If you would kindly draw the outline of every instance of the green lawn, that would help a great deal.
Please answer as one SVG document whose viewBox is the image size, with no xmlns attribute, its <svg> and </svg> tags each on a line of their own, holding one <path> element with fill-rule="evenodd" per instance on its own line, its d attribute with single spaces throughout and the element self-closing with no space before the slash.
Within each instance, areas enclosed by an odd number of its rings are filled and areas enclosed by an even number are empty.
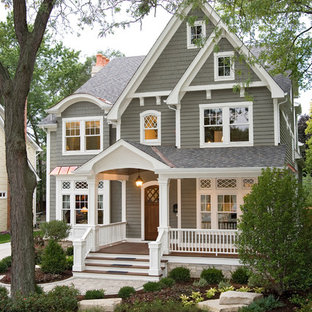
<svg viewBox="0 0 312 312">
<path fill-rule="evenodd" d="M 10 242 L 11 239 L 10 234 L 6 233 L 7 234 L 0 234 L 0 244 L 1 244 L 5 243 Z"/>
</svg>

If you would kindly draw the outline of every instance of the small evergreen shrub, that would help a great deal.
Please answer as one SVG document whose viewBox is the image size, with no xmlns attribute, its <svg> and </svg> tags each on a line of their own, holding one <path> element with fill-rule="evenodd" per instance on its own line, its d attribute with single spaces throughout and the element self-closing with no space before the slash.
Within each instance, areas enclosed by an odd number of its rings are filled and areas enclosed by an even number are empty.
<svg viewBox="0 0 312 312">
<path fill-rule="evenodd" d="M 143 285 L 143 288 L 146 293 L 147 292 L 153 292 L 161 290 L 161 286 L 160 283 L 156 282 L 148 282 Z"/>
<path fill-rule="evenodd" d="M 208 285 L 207 281 L 205 279 L 201 278 L 200 279 L 193 282 L 193 286 L 198 287 L 204 287 Z"/>
<path fill-rule="evenodd" d="M 73 256 L 66 256 L 66 269 L 68 270 L 72 270 L 73 262 Z"/>
<path fill-rule="evenodd" d="M 120 288 L 120 289 L 118 293 L 118 297 L 123 298 L 121 299 L 126 299 L 130 297 L 132 294 L 136 293 L 136 292 L 134 288 L 129 286 L 127 286 Z"/>
<path fill-rule="evenodd" d="M 41 268 L 43 272 L 47 273 L 58 274 L 64 272 L 66 269 L 66 257 L 64 252 L 62 248 L 58 244 L 55 240 L 50 240 L 42 255 Z"/>
<path fill-rule="evenodd" d="M 8 299 L 8 291 L 6 287 L 0 286 L 0 301 L 4 299 Z"/>
<path fill-rule="evenodd" d="M 85 298 L 86 300 L 95 299 L 100 299 L 104 298 L 104 290 L 102 289 L 98 289 L 94 290 L 90 290 L 86 291 Z"/>
<path fill-rule="evenodd" d="M 12 261 L 12 257 L 10 256 L 6 256 L 8 257 L 3 258 L 1 261 L 5 263 L 7 266 L 7 267 L 11 267 Z"/>
<path fill-rule="evenodd" d="M 35 248 L 35 264 L 38 265 L 41 263 L 41 259 L 43 252 L 43 248 Z"/>
<path fill-rule="evenodd" d="M 70 247 L 67 247 L 66 251 L 66 255 L 69 256 L 73 256 L 73 246 L 68 246 Z"/>
<path fill-rule="evenodd" d="M 159 283 L 161 287 L 162 288 L 166 288 L 171 287 L 175 284 L 175 280 L 171 278 L 167 277 L 163 278 L 159 281 Z"/>
<path fill-rule="evenodd" d="M 65 239 L 69 234 L 71 227 L 64 221 L 57 220 L 53 220 L 53 221 L 42 223 L 39 228 L 43 231 L 44 235 L 44 237 L 58 241 L 62 239 Z"/>
<path fill-rule="evenodd" d="M 188 282 L 190 279 L 190 271 L 188 268 L 182 267 L 176 267 L 169 273 L 169 277 L 173 279 L 177 282 Z"/>
<path fill-rule="evenodd" d="M 8 269 L 8 268 L 7 264 L 4 262 L 0 261 L 0 274 L 6 273 Z"/>
<path fill-rule="evenodd" d="M 238 267 L 231 275 L 231 279 L 233 283 L 242 284 L 247 284 L 248 282 L 249 276 L 249 272 L 247 268 L 245 267 Z"/>
<path fill-rule="evenodd" d="M 202 278 L 206 280 L 208 284 L 217 284 L 221 282 L 224 278 L 222 271 L 212 267 L 213 268 L 204 269 L 201 273 L 200 278 Z"/>
<path fill-rule="evenodd" d="M 35 293 L 39 294 L 43 294 L 44 292 L 43 288 L 39 285 L 36 284 L 35 287 Z"/>
<path fill-rule="evenodd" d="M 263 312 L 270 311 L 276 308 L 282 307 L 283 305 L 279 300 L 275 299 L 273 295 L 270 295 L 270 296 L 263 298 L 259 299 L 256 301 L 250 304 L 249 306 L 245 307 L 239 309 L 239 312 Z"/>
</svg>

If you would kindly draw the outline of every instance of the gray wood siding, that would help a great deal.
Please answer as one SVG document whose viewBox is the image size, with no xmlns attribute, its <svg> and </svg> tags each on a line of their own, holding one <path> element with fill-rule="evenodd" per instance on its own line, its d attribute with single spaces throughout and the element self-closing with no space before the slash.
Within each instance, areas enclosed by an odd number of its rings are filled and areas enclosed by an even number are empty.
<svg viewBox="0 0 312 312">
<path fill-rule="evenodd" d="M 181 223 L 182 228 L 196 228 L 196 179 L 182 179 L 181 183 L 182 203 L 181 211 L 182 215 L 181 220 L 182 225 Z"/>
<path fill-rule="evenodd" d="M 235 80 L 223 81 L 214 81 L 214 52 L 209 56 L 207 60 L 191 83 L 191 85 L 219 84 L 228 83 L 234 82 L 234 83 L 238 82 L 253 81 L 259 81 L 259 78 L 250 67 L 246 63 L 245 61 L 240 58 L 238 53 L 236 51 L 234 59 Z M 217 45 L 218 52 L 234 51 L 233 47 L 227 39 L 223 38 Z"/>
<path fill-rule="evenodd" d="M 177 228 L 177 214 L 173 212 L 173 205 L 176 204 L 177 204 L 177 181 L 176 179 L 172 179 L 171 181 L 170 179 L 169 197 L 169 225 L 173 228 Z"/>
<path fill-rule="evenodd" d="M 111 222 L 113 223 L 122 221 L 121 220 L 121 195 L 121 185 L 122 185 L 120 181 L 111 181 L 111 187 L 110 191 L 111 201 Z"/>
<path fill-rule="evenodd" d="M 82 117 L 93 116 L 104 116 L 104 111 L 100 109 L 97 105 L 87 102 L 79 102 L 74 104 L 73 104 L 63 111 L 61 117 L 57 118 L 57 130 L 52 132 L 50 138 L 51 142 L 50 155 L 50 165 L 51 171 L 58 166 L 80 166 L 95 156 L 96 155 L 70 155 L 62 156 L 62 118 Z M 56 207 L 55 198 L 55 177 L 51 176 L 50 181 L 51 181 L 50 188 L 50 199 L 51 219 L 55 219 L 55 211 Z M 109 135 L 109 126 L 104 117 L 103 124 L 103 147 L 104 149 L 108 147 L 110 138 Z"/>
<path fill-rule="evenodd" d="M 216 90 L 212 91 L 212 99 L 206 99 L 206 95 L 204 91 L 186 93 L 181 102 L 181 148 L 190 148 L 199 147 L 200 140 L 199 129 L 200 129 L 199 122 L 199 104 L 207 104 L 212 103 L 214 104 L 232 102 L 241 102 L 253 99 L 253 113 L 254 135 L 254 145 L 270 145 L 274 144 L 274 132 L 273 101 L 271 98 L 269 90 L 264 87 L 259 88 L 249 88 L 247 91 L 251 99 L 241 98 L 239 94 L 235 93 L 231 90 Z"/>
<path fill-rule="evenodd" d="M 284 118 L 281 112 L 280 113 L 280 140 L 282 145 L 286 145 L 286 162 L 294 166 L 294 164 L 292 160 L 292 140 L 291 135 L 288 129 Z"/>
<path fill-rule="evenodd" d="M 167 45 L 139 87 L 136 92 L 158 91 L 165 90 L 172 90 L 182 76 L 199 51 L 199 48 L 187 49 L 187 26 L 185 21 L 180 26 Z M 209 21 L 206 27 L 206 34 L 208 38 L 214 29 L 213 24 Z M 204 17 L 204 13 L 201 11 L 197 11 L 188 15 L 198 16 L 198 20 Z"/>
<path fill-rule="evenodd" d="M 141 188 L 136 187 L 135 181 L 138 175 L 137 173 L 129 176 L 129 180 L 127 181 L 126 194 L 127 199 L 126 201 L 127 231 L 126 237 L 131 238 L 141 238 Z M 144 182 L 152 181 L 157 180 L 157 176 L 153 172 L 147 171 L 140 171 L 140 175 Z"/>
<path fill-rule="evenodd" d="M 161 105 L 156 105 L 156 98 L 144 98 L 144 106 L 140 106 L 138 99 L 133 99 L 122 116 L 121 121 L 121 138 L 124 139 L 136 142 L 140 142 L 140 113 L 149 110 L 155 110 L 161 113 L 161 145 L 175 145 L 175 113 L 172 109 L 171 111 L 163 101 Z"/>
</svg>

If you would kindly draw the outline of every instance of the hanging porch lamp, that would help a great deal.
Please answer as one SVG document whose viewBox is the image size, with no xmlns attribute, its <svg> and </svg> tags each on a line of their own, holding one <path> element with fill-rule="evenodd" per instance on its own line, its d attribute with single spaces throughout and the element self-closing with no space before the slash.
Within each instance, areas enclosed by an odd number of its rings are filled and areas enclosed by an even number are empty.
<svg viewBox="0 0 312 312">
<path fill-rule="evenodd" d="M 135 183 L 137 187 L 141 187 L 143 184 L 143 180 L 140 176 L 139 173 L 139 169 L 138 172 L 138 176 L 135 182 Z"/>
</svg>

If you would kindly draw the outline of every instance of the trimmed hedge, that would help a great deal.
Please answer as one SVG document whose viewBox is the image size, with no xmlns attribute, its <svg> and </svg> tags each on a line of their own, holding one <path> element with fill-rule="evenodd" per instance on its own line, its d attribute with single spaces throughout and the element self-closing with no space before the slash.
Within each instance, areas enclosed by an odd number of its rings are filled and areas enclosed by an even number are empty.
<svg viewBox="0 0 312 312">
<path fill-rule="evenodd" d="M 169 276 L 169 277 L 173 279 L 177 282 L 188 282 L 190 279 L 190 271 L 188 268 L 182 267 L 177 267 L 170 271 Z"/>
<path fill-rule="evenodd" d="M 201 273 L 200 278 L 202 278 L 206 280 L 208 284 L 217 284 L 221 282 L 224 278 L 222 271 L 212 267 L 213 268 L 204 269 Z"/>
</svg>

